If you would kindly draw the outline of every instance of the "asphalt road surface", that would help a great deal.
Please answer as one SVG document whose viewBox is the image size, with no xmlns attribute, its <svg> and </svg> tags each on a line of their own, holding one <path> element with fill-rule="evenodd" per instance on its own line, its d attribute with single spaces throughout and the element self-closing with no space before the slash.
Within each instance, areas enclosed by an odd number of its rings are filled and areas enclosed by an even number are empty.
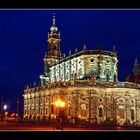
<svg viewBox="0 0 140 140">
<path fill-rule="evenodd" d="M 101 131 L 99 130 L 104 131 L 113 130 L 114 132 L 114 130 L 118 131 L 135 130 L 133 131 L 138 130 L 140 130 L 140 128 L 136 128 L 124 127 L 117 126 L 115 127 L 111 127 L 99 126 L 93 127 L 95 126 L 91 127 L 85 127 L 77 125 L 70 127 L 72 126 L 63 126 L 63 130 L 61 124 L 59 126 L 55 124 L 56 125 L 51 125 L 39 123 L 21 123 L 17 122 L 19 123 L 13 122 L 0 122 L 0 131 L 2 130 L 6 131 L 4 130 L 13 130 L 20 131 L 24 130 L 39 131 Z"/>
</svg>

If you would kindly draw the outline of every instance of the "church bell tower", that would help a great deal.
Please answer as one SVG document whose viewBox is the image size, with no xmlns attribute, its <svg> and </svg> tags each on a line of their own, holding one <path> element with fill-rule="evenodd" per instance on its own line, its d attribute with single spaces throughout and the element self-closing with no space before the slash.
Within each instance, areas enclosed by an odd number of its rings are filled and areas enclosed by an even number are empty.
<svg viewBox="0 0 140 140">
<path fill-rule="evenodd" d="M 59 61 L 61 56 L 60 47 L 60 40 L 61 42 L 60 36 L 60 32 L 59 32 L 57 27 L 56 24 L 56 19 L 55 15 L 53 15 L 52 24 L 51 29 L 50 27 L 50 32 L 48 32 L 48 40 L 47 38 L 48 45 L 48 49 L 47 54 L 46 52 L 43 61 L 44 59 L 44 75 L 41 75 L 40 77 L 42 85 L 43 84 L 44 84 L 48 83 L 50 76 L 50 69 L 49 71 L 50 66 Z"/>
<path fill-rule="evenodd" d="M 48 32 L 48 41 L 47 39 L 48 43 L 48 51 L 46 55 L 45 54 L 45 58 L 46 60 L 44 61 L 47 61 L 49 65 L 50 65 L 56 62 L 60 59 L 60 39 L 61 41 L 60 36 L 60 32 L 59 32 L 57 27 L 56 24 L 56 19 L 54 15 L 53 17 L 53 23 L 50 29 L 50 32 Z"/>
</svg>

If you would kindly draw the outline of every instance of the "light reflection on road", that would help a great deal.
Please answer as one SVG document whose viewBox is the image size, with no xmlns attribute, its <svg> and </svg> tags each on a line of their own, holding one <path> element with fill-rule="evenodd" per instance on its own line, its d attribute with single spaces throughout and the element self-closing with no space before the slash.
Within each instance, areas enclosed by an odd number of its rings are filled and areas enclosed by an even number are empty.
<svg viewBox="0 0 140 140">
<path fill-rule="evenodd" d="M 5 122 L 0 122 L 0 130 L 26 130 L 41 131 L 101 131 L 99 130 L 104 131 L 113 131 L 111 130 L 115 131 L 130 130 L 140 130 L 140 127 L 139 129 L 127 127 L 127 128 L 119 126 L 113 127 L 102 127 L 104 126 L 92 127 L 88 128 L 75 126 L 76 127 L 72 127 L 64 126 L 63 130 L 60 129 L 62 128 L 57 129 L 57 127 L 53 125 L 51 125 L 40 123 L 41 124 L 37 123 L 21 123 Z"/>
</svg>

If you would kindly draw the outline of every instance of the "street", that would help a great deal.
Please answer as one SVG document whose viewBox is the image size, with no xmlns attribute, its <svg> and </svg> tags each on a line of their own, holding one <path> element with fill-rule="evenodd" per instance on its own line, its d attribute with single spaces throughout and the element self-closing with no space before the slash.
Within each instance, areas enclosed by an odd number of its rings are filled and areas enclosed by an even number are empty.
<svg viewBox="0 0 140 140">
<path fill-rule="evenodd" d="M 62 130 L 60 126 L 58 128 L 58 125 L 54 124 L 52 125 L 40 123 L 25 123 L 21 122 L 23 123 L 11 122 L 2 122 L 1 120 L 0 125 L 0 130 L 20 130 L 18 131 L 24 130 L 41 131 L 96 131 L 96 130 L 98 131 L 102 130 L 100 131 L 113 130 L 119 131 L 130 130 L 140 130 L 140 128 L 136 128 L 124 127 L 117 126 L 113 127 L 107 126 L 97 126 L 87 127 L 80 125 L 71 126 L 69 125 L 70 126 L 66 125 L 68 126 L 64 125 L 63 128 L 63 130 Z"/>
</svg>

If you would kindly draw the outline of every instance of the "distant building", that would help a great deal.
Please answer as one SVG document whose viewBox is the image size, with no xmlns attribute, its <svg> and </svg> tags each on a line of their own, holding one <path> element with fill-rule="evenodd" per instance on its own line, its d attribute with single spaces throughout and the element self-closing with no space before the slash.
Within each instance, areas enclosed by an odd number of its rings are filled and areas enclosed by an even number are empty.
<svg viewBox="0 0 140 140">
<path fill-rule="evenodd" d="M 53 23 L 48 34 L 48 50 L 44 57 L 44 73 L 40 77 L 41 81 L 41 85 L 34 85 L 34 87 L 28 86 L 25 88 L 23 96 L 24 96 L 24 118 L 30 120 L 49 120 L 53 118 L 60 118 L 60 111 L 56 103 L 58 99 L 62 100 L 65 104 L 63 111 L 65 120 L 74 123 L 78 120 L 88 121 L 92 123 L 102 123 L 108 120 L 111 121 L 117 121 L 118 124 L 122 125 L 127 122 L 131 123 L 136 123 L 140 124 L 140 85 L 135 83 L 127 82 L 118 82 L 118 62 L 117 53 L 114 46 L 113 51 L 109 51 L 98 49 L 87 50 L 86 45 L 84 45 L 82 51 L 78 51 L 78 49 L 75 49 L 75 53 L 73 55 L 69 50 L 69 56 L 61 55 L 60 46 L 61 39 L 60 38 L 60 34 L 56 25 L 55 16 L 53 18 Z"/>
<path fill-rule="evenodd" d="M 138 62 L 138 60 L 136 57 L 135 59 L 134 68 L 133 66 L 132 74 L 131 75 L 127 75 L 126 77 L 126 81 L 127 81 L 140 84 L 140 66 Z"/>
</svg>

